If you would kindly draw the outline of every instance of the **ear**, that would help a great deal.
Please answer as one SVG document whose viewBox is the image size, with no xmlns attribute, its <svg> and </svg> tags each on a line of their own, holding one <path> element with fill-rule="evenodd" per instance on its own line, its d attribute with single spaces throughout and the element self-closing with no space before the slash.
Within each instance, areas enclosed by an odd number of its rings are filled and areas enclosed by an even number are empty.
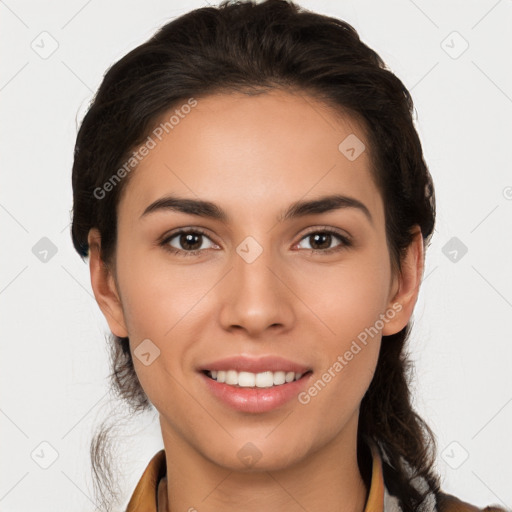
<svg viewBox="0 0 512 512">
<path fill-rule="evenodd" d="M 382 332 L 384 336 L 395 334 L 404 328 L 411 318 L 418 296 L 424 268 L 424 253 L 423 240 L 420 227 L 417 225 L 413 231 L 413 239 L 407 250 L 402 262 L 401 272 L 394 276 L 390 294 L 390 300 L 388 304 L 388 311 L 394 311 L 395 315 L 386 322 Z"/>
<path fill-rule="evenodd" d="M 112 333 L 119 337 L 127 337 L 128 335 L 120 298 L 112 271 L 101 258 L 101 236 L 97 228 L 92 228 L 89 232 L 88 236 L 89 252 L 89 263 L 91 279 L 91 283 L 96 300 L 108 323 Z"/>
</svg>

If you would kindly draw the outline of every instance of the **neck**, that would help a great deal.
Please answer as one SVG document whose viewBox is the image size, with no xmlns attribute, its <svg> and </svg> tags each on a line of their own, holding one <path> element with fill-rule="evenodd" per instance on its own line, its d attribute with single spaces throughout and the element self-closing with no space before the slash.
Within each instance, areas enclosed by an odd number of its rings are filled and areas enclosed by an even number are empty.
<svg viewBox="0 0 512 512">
<path fill-rule="evenodd" d="M 192 512 L 213 511 L 233 512 L 243 510 L 249 512 L 303 512 L 307 510 L 321 510 L 325 512 L 364 512 L 369 491 L 359 470 L 357 459 L 357 416 L 352 424 L 346 425 L 347 429 L 330 443 L 285 469 L 266 471 L 235 471 L 222 467 L 207 460 L 162 423 L 167 466 L 167 474 L 159 493 L 159 512 L 188 511 Z"/>
</svg>

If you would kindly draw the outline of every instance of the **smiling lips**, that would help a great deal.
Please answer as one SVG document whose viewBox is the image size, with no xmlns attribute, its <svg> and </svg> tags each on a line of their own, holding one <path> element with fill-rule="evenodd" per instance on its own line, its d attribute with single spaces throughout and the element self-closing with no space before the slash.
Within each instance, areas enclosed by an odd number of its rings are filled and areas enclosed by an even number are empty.
<svg viewBox="0 0 512 512">
<path fill-rule="evenodd" d="M 208 390 L 218 399 L 228 406 L 244 412 L 259 413 L 266 412 L 278 408 L 296 397 L 309 380 L 312 373 L 311 368 L 280 357 L 268 356 L 257 358 L 251 358 L 243 356 L 235 356 L 205 364 L 200 370 Z"/>
<path fill-rule="evenodd" d="M 199 368 L 202 371 L 206 371 L 219 370 L 223 371 L 234 370 L 238 372 L 245 371 L 255 373 L 270 371 L 275 372 L 279 371 L 300 373 L 304 373 L 312 369 L 306 365 L 294 362 L 290 360 L 277 356 L 272 356 L 267 356 L 256 357 L 240 356 L 233 356 L 206 363 Z"/>
</svg>

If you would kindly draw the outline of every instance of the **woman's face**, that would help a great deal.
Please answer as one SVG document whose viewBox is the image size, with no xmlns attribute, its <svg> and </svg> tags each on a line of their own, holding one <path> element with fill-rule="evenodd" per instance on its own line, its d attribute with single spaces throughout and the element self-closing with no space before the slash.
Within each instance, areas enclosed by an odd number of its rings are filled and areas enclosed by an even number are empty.
<svg viewBox="0 0 512 512">
<path fill-rule="evenodd" d="M 113 333 L 129 337 L 135 368 L 144 391 L 159 412 L 164 442 L 226 468 L 241 469 L 256 463 L 259 469 L 280 469 L 337 445 L 354 446 L 360 403 L 375 371 L 382 335 L 397 332 L 407 323 L 412 306 L 403 307 L 396 295 L 400 283 L 392 274 L 386 238 L 383 200 L 370 175 L 369 147 L 360 125 L 348 117 L 341 118 L 310 97 L 277 91 L 259 96 L 218 94 L 197 100 L 197 105 L 155 141 L 127 184 L 118 206 L 118 232 L 115 270 L 119 307 L 113 301 L 106 315 Z M 189 200 L 187 208 L 181 208 L 161 201 L 170 197 Z M 213 380 L 207 371 L 217 370 L 217 379 L 226 371 L 229 384 Z M 193 206 L 195 201 L 205 201 L 216 206 Z M 294 378 L 304 374 L 295 382 L 286 382 L 286 372 Z M 298 203 L 311 203 L 310 207 L 291 208 Z M 320 199 L 334 196 L 339 198 L 317 203 Z M 179 230 L 191 230 L 191 235 L 180 235 Z"/>
</svg>

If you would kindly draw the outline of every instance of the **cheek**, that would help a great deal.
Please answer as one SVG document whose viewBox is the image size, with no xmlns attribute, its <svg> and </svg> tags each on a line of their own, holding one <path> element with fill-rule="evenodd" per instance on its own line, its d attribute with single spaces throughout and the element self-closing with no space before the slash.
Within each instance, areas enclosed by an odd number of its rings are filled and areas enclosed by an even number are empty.
<svg viewBox="0 0 512 512">
<path fill-rule="evenodd" d="M 164 340 L 172 336 L 174 326 L 180 322 L 208 290 L 207 284 L 198 272 L 187 271 L 185 266 L 167 264 L 157 248 L 143 251 L 135 247 L 124 253 L 129 255 L 124 257 L 118 262 L 118 277 L 122 293 L 123 309 L 128 330 L 131 336 L 142 339 L 154 337 L 155 339 Z"/>
<path fill-rule="evenodd" d="M 363 255 L 359 260 L 351 260 L 350 264 L 341 264 L 336 268 L 329 268 L 329 279 L 326 279 L 325 270 L 309 274 L 302 292 L 303 296 L 308 289 L 308 300 L 314 313 L 324 326 L 325 335 L 321 338 L 322 348 L 320 358 L 322 367 L 304 401 L 316 402 L 316 407 L 325 418 L 329 418 L 332 427 L 343 423 L 342 418 L 354 411 L 358 406 L 372 379 L 377 362 L 380 348 L 382 325 L 379 319 L 386 309 L 389 289 L 390 270 L 385 259 L 381 260 Z"/>
<path fill-rule="evenodd" d="M 173 376 L 180 380 L 182 372 L 179 363 L 183 361 L 182 355 L 186 350 L 186 338 L 181 331 L 184 322 L 195 301 L 195 294 L 190 292 L 197 286 L 193 284 L 183 288 L 178 272 L 170 267 L 162 268 L 152 255 L 138 253 L 136 248 L 119 254 L 125 255 L 118 262 L 117 271 L 123 306 L 124 317 L 127 328 L 134 367 L 141 385 L 153 404 L 157 406 L 162 396 L 162 390 L 167 390 L 175 384 Z M 141 355 L 149 353 L 146 358 Z"/>
<path fill-rule="evenodd" d="M 298 415 L 303 431 L 316 433 L 312 442 L 316 445 L 321 445 L 336 437 L 347 425 L 357 419 L 361 402 L 372 380 L 377 363 L 380 346 L 380 336 L 376 336 L 371 342 L 366 345 L 357 342 L 353 344 L 349 341 L 344 340 L 339 342 L 337 349 L 333 350 L 328 362 L 312 381 L 310 386 L 299 396 Z"/>
<path fill-rule="evenodd" d="M 390 269 L 386 259 L 379 259 L 370 254 L 362 254 L 357 258 L 353 258 L 328 267 L 311 267 L 300 271 L 302 278 L 296 282 L 299 297 L 305 302 L 316 317 L 321 320 L 326 328 L 327 339 L 335 340 L 336 348 L 341 350 L 344 343 L 356 338 L 362 332 L 376 324 L 380 314 L 384 313 L 388 301 L 390 277 Z"/>
</svg>

